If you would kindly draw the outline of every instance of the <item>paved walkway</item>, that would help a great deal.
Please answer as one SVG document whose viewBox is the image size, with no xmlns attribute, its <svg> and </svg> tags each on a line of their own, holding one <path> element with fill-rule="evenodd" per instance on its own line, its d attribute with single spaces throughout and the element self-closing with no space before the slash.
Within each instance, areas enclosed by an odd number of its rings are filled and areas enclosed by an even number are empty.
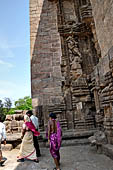
<svg viewBox="0 0 113 170">
<path fill-rule="evenodd" d="M 61 170 L 113 170 L 113 160 L 112 160 L 104 155 L 96 153 L 94 148 L 92 148 L 89 146 L 71 146 L 67 147 L 62 147 L 61 150 Z M 9 151 L 5 151 L 3 152 L 5 157 L 7 157 L 7 160 L 4 167 L 0 167 L 0 170 L 52 170 L 54 167 L 53 159 L 51 157 L 49 153 L 49 149 L 45 148 L 41 148 L 41 151 L 42 155 L 39 160 L 40 160 L 40 164 L 39 162 L 38 164 L 30 161 L 26 161 L 23 163 L 17 163 L 16 160 L 16 156 L 18 152 L 18 150 Z"/>
</svg>

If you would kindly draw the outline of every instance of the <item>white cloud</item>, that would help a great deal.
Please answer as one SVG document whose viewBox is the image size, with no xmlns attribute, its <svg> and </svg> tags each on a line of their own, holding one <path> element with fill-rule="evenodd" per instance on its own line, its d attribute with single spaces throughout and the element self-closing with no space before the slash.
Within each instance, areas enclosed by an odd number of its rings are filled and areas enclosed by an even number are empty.
<svg viewBox="0 0 113 170">
<path fill-rule="evenodd" d="M 0 73 L 3 73 L 9 71 L 9 69 L 13 68 L 15 66 L 10 62 L 11 58 L 14 58 L 15 56 L 12 49 L 9 48 L 9 44 L 6 38 L 0 37 Z"/>
<path fill-rule="evenodd" d="M 14 58 L 14 54 L 12 50 L 11 48 L 10 50 L 9 44 L 5 39 L 1 40 L 3 39 L 0 39 L 0 58 Z"/>
<path fill-rule="evenodd" d="M 19 100 L 17 99 L 22 98 L 26 96 L 30 96 L 30 91 L 29 86 L 25 86 L 20 84 L 17 84 L 13 82 L 8 81 L 0 80 L 0 99 L 4 99 L 5 97 L 9 97 L 12 101 Z"/>
<path fill-rule="evenodd" d="M 5 62 L 2 60 L 0 60 L 0 65 L 7 66 L 9 68 L 15 67 L 12 65 L 14 64 L 8 63 L 10 62 Z"/>
<path fill-rule="evenodd" d="M 13 50 L 16 48 L 23 48 L 30 45 L 29 44 L 29 43 L 15 42 L 8 42 L 6 38 L 5 37 L 3 38 L 0 37 L 0 58 L 14 58 L 15 56 Z"/>
<path fill-rule="evenodd" d="M 28 44 L 30 43 L 25 43 L 17 42 L 13 42 L 10 44 L 0 44 L 0 48 L 2 49 L 6 49 L 4 50 L 9 49 L 18 48 L 22 48 L 30 45 Z"/>
<path fill-rule="evenodd" d="M 16 48 L 20 48 L 30 45 L 28 44 L 24 44 L 24 41 L 23 43 L 17 42 L 9 42 L 7 38 L 7 37 L 0 35 L 0 74 L 4 76 L 2 76 L 4 80 L 0 79 L 0 99 L 5 99 L 3 98 L 7 97 L 11 98 L 14 102 L 14 100 L 18 100 L 20 98 L 24 98 L 22 97 L 29 96 L 30 94 L 30 87 L 29 82 L 26 82 L 26 80 L 23 80 L 23 76 L 19 81 L 17 77 L 15 79 L 14 79 L 13 75 L 12 78 L 10 73 L 13 73 L 13 69 L 12 71 L 11 69 L 15 67 L 16 62 L 16 55 L 17 49 L 13 49 Z M 14 80 L 12 81 L 8 81 L 10 77 Z M 15 63 L 14 65 L 11 63 Z M 15 72 L 16 70 L 16 69 L 14 70 Z M 14 83 L 17 82 L 19 83 Z"/>
<path fill-rule="evenodd" d="M 16 86 L 12 83 L 7 81 L 0 81 L 0 100 L 1 98 L 4 102 L 4 98 L 6 98 L 6 97 L 10 98 L 12 102 L 15 100 L 13 99 L 14 97 L 13 87 L 15 89 Z"/>
</svg>

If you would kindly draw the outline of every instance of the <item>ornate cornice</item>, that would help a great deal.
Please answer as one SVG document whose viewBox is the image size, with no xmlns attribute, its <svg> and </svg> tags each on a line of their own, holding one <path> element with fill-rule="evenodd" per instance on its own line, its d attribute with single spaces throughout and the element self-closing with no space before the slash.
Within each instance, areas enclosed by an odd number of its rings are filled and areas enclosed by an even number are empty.
<svg viewBox="0 0 113 170">
<path fill-rule="evenodd" d="M 65 36 L 74 35 L 72 34 L 80 36 L 81 35 L 91 34 L 90 29 L 90 28 L 87 24 L 83 23 L 75 23 L 77 24 L 69 25 L 62 25 L 58 27 L 58 30 L 61 35 Z"/>
<path fill-rule="evenodd" d="M 80 13 L 82 21 L 86 23 L 89 22 L 91 22 L 93 18 L 92 15 L 92 9 L 91 5 L 83 5 L 85 6 L 81 6 L 80 9 Z"/>
</svg>

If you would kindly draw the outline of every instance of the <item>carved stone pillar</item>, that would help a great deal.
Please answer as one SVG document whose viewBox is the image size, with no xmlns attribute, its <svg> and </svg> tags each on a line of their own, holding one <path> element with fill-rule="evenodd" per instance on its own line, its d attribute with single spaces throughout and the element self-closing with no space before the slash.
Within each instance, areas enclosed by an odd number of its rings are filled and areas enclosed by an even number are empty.
<svg viewBox="0 0 113 170">
<path fill-rule="evenodd" d="M 104 121 L 105 135 L 106 133 L 107 139 L 109 144 L 113 144 L 113 104 L 110 103 L 110 105 L 105 107 L 104 108 L 104 115 L 105 113 Z"/>
<path fill-rule="evenodd" d="M 110 71 L 105 75 L 106 77 L 106 85 L 107 85 L 106 89 L 107 89 L 104 93 L 105 98 L 106 97 L 108 105 L 107 104 L 104 108 L 104 116 L 105 114 L 104 121 L 104 126 L 108 141 L 109 144 L 113 144 L 113 49 L 112 47 L 110 51 L 109 49 L 109 58 L 111 58 L 110 63 L 109 61 Z"/>
<path fill-rule="evenodd" d="M 100 105 L 99 92 L 99 87 L 97 88 L 95 87 L 93 91 L 94 95 L 95 106 L 96 108 L 96 113 L 95 117 L 96 123 L 97 128 L 102 128 L 103 126 L 103 120 L 104 122 L 103 118 L 104 120 L 103 111 L 102 113 Z"/>
</svg>

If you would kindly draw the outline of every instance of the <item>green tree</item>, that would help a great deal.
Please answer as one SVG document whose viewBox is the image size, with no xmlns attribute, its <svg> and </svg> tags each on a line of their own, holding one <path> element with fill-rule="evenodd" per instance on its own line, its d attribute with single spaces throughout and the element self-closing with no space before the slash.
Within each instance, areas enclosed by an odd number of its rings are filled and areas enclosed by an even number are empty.
<svg viewBox="0 0 113 170">
<path fill-rule="evenodd" d="M 8 113 L 9 114 L 14 114 L 15 112 L 15 108 L 11 108 Z"/>
<path fill-rule="evenodd" d="M 4 105 L 1 99 L 0 101 L 0 113 L 4 112 L 3 111 L 3 107 Z"/>
<path fill-rule="evenodd" d="M 15 110 L 28 110 L 32 109 L 32 99 L 28 96 L 23 97 L 25 98 L 20 98 L 19 100 L 15 101 Z"/>
<path fill-rule="evenodd" d="M 6 112 L 7 115 L 10 110 L 12 106 L 12 103 L 10 98 L 6 98 L 3 100 L 5 100 L 4 104 Z"/>
<path fill-rule="evenodd" d="M 2 120 L 6 119 L 5 118 L 4 107 L 3 101 L 1 100 L 0 100 L 0 115 Z"/>
</svg>

